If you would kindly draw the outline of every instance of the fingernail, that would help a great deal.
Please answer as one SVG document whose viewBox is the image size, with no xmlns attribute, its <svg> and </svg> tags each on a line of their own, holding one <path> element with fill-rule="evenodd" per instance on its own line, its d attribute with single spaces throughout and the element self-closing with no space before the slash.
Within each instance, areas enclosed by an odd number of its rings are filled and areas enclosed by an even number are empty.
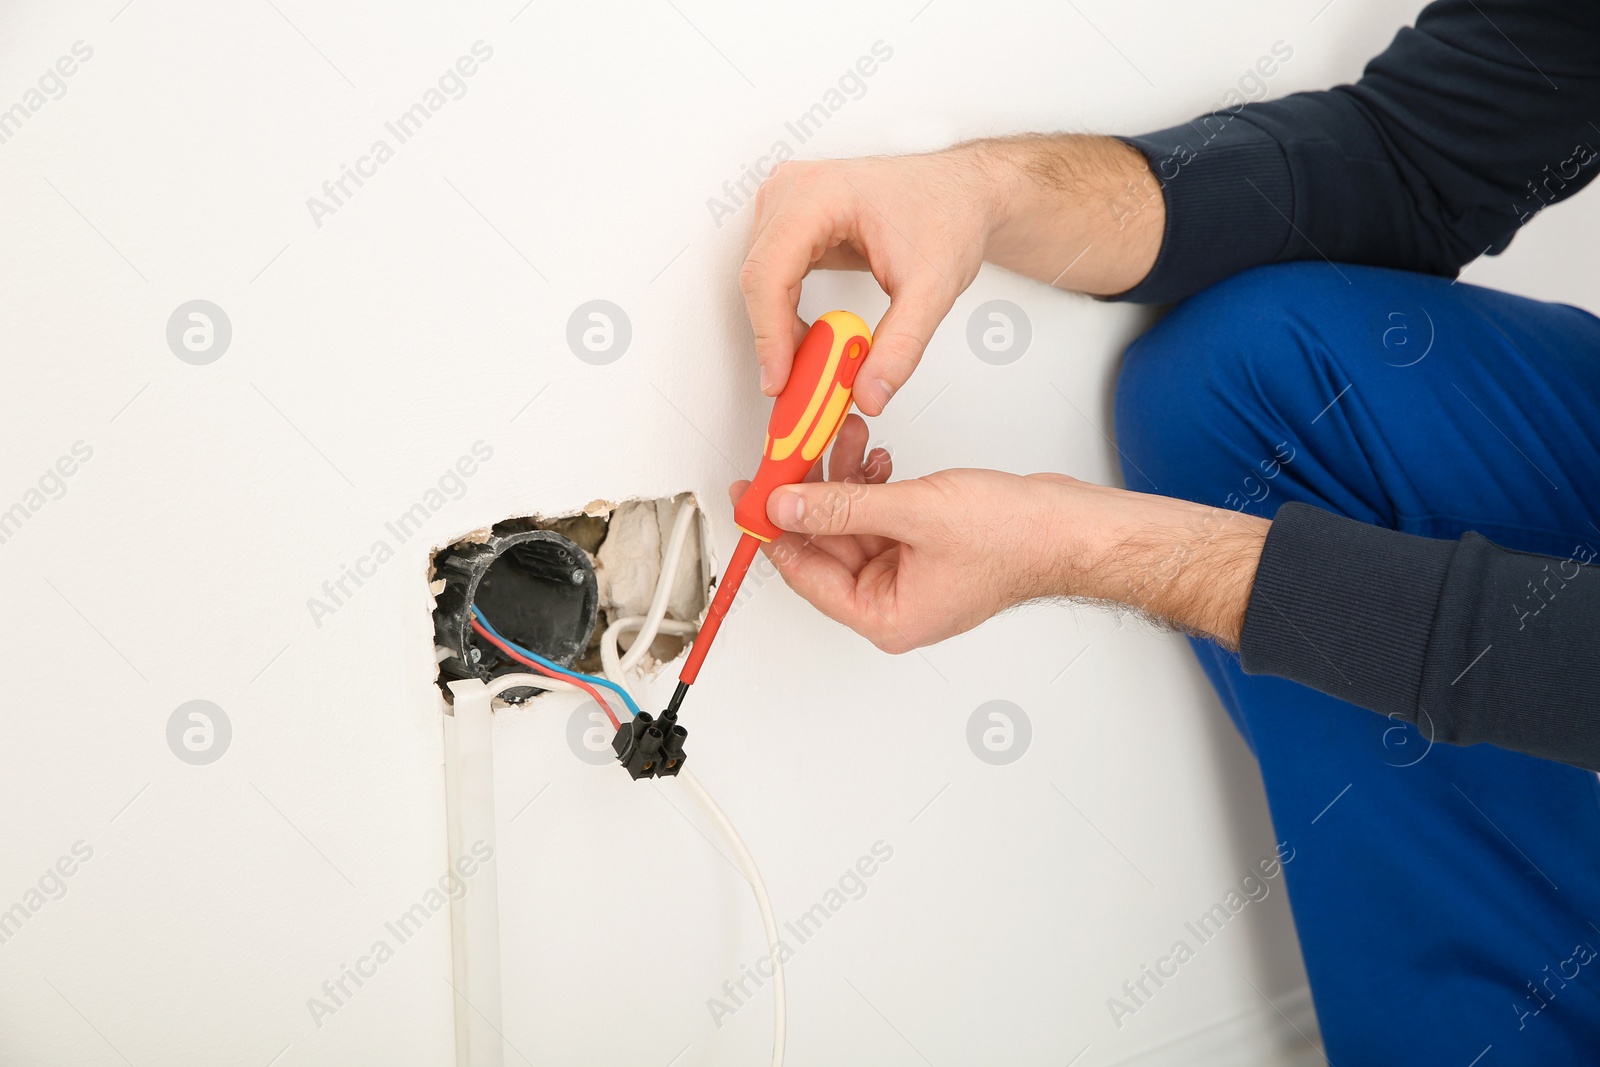
<svg viewBox="0 0 1600 1067">
<path fill-rule="evenodd" d="M 785 492 L 780 497 L 776 506 L 778 524 L 786 528 L 797 528 L 802 525 L 805 513 L 805 501 L 803 496 L 796 492 Z"/>
<path fill-rule="evenodd" d="M 769 371 L 765 366 L 761 366 L 759 374 L 760 388 L 763 393 L 769 392 L 772 384 L 772 377 Z"/>
<path fill-rule="evenodd" d="M 870 379 L 858 385 L 856 391 L 860 396 L 881 411 L 891 397 L 892 393 L 888 383 L 880 379 Z"/>
</svg>

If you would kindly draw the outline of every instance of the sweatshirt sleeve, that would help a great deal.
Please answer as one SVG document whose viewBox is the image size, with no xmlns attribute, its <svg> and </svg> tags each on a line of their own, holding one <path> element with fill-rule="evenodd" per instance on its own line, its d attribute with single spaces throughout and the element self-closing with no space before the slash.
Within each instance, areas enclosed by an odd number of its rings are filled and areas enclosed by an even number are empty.
<svg viewBox="0 0 1600 1067">
<path fill-rule="evenodd" d="M 1507 550 L 1472 532 L 1455 541 L 1424 538 L 1361 523 L 1293 502 L 1280 508 L 1269 531 L 1247 609 L 1239 648 L 1245 672 L 1285 677 L 1373 711 L 1414 723 L 1426 739 L 1460 745 L 1485 743 L 1600 771 L 1600 569 L 1595 545 L 1579 541 L 1566 559 Z"/>
<path fill-rule="evenodd" d="M 1117 299 L 1146 303 L 1174 302 L 1241 270 L 1268 263 L 1317 258 L 1452 276 L 1478 255 L 1499 253 L 1542 207 L 1573 195 L 1600 171 L 1600 3 L 1586 0 L 1441 0 L 1430 5 L 1370 63 L 1358 83 L 1261 103 L 1237 103 L 1173 128 L 1123 140 L 1144 153 L 1162 189 L 1167 215 L 1162 248 L 1148 277 Z M 1284 49 L 1277 46 L 1267 63 L 1280 63 Z"/>
</svg>

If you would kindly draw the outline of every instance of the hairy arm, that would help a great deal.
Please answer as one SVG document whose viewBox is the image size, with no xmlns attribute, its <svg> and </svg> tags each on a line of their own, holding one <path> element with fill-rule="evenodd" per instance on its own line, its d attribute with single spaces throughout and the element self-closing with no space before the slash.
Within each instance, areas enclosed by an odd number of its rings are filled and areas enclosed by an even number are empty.
<svg viewBox="0 0 1600 1067">
<path fill-rule="evenodd" d="M 788 584 L 827 615 L 855 630 L 886 651 L 898 653 L 942 641 L 1022 602 L 1060 598 L 1125 605 L 1156 621 L 1237 648 L 1256 570 L 1270 521 L 1227 510 L 1089 483 L 1051 472 L 1024 476 L 989 470 L 957 469 L 890 483 L 891 462 L 882 452 L 863 462 L 867 428 L 853 415 L 842 429 L 830 461 L 830 480 L 780 488 L 769 500 L 768 516 L 787 533 L 766 549 Z"/>
<path fill-rule="evenodd" d="M 1190 634 L 1212 638 L 1231 650 L 1237 651 L 1256 571 L 1271 521 L 1233 511 L 1180 500 L 1075 482 L 1071 515 L 1054 534 L 1062 567 L 1050 586 L 1053 594 L 1124 605 L 1155 621 Z"/>
<path fill-rule="evenodd" d="M 1166 213 L 1163 195 L 1143 153 L 1119 140 L 1101 136 L 1068 134 L 1030 135 L 971 142 L 956 149 L 966 152 L 995 189 L 986 257 L 990 262 L 1055 286 L 1100 296 L 1116 295 L 1133 288 L 1148 274 L 1161 248 Z"/>
</svg>

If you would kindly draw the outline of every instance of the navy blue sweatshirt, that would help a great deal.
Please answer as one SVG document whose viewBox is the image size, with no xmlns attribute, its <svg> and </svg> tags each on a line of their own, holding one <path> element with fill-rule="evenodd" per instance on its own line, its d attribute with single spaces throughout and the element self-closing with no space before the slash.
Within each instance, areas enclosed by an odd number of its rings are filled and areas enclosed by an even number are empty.
<svg viewBox="0 0 1600 1067">
<path fill-rule="evenodd" d="M 1145 154 L 1163 187 L 1167 218 L 1162 248 L 1150 275 L 1120 299 L 1151 303 L 1174 302 L 1239 271 L 1261 264 L 1317 258 L 1453 276 L 1477 255 L 1498 253 L 1542 206 L 1572 196 L 1600 171 L 1600 0 L 1442 0 L 1427 7 L 1351 85 L 1235 108 L 1127 141 Z M 1377 712 L 1417 722 L 1437 740 L 1463 744 L 1482 742 L 1600 770 L 1600 566 L 1505 550 L 1470 532 L 1458 541 L 1428 539 L 1354 522 L 1303 504 L 1280 508 L 1268 535 L 1244 624 L 1240 652 L 1245 671 L 1286 677 Z M 1507 608 L 1556 572 L 1565 576 L 1563 611 L 1540 626 L 1538 655 L 1489 656 L 1452 684 L 1475 649 L 1519 647 L 1517 619 Z M 1262 195 L 1287 213 L 1261 211 Z M 1362 667 L 1340 672 L 1330 659 Z"/>
</svg>

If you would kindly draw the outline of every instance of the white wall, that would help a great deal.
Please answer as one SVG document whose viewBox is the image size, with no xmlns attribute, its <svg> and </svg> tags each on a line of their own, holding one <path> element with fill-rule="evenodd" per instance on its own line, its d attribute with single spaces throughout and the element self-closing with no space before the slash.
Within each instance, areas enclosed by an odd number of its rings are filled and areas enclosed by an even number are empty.
<svg viewBox="0 0 1600 1067">
<path fill-rule="evenodd" d="M 443 873 L 440 702 L 433 686 L 425 563 L 429 547 L 511 514 L 560 514 L 601 498 L 698 493 L 724 556 L 733 536 L 723 487 L 753 465 L 764 417 L 735 279 L 750 211 L 716 224 L 707 204 L 879 40 L 894 53 L 800 154 L 858 155 L 1033 128 L 1145 130 L 1211 107 L 1277 39 L 1295 48 L 1275 93 L 1351 78 L 1409 12 L 1369 0 L 1189 4 L 899 3 L 370 4 L 97 0 L 8 4 L 0 31 L 0 107 L 9 107 L 80 40 L 93 54 L 0 150 L 6 404 L 0 422 L 0 508 L 9 507 L 80 440 L 93 454 L 0 550 L 7 692 L 0 749 L 0 909 L 20 901 L 77 842 L 92 854 L 0 949 L 0 1062 L 22 1064 L 444 1064 L 452 1043 L 448 918 L 438 914 L 320 1027 L 306 1004 Z M 1090 611 L 1051 606 L 1017 613 L 927 652 L 890 660 L 770 582 L 730 624 L 686 712 L 694 765 L 745 833 L 784 920 L 798 917 L 880 840 L 894 855 L 790 963 L 792 1063 L 1117 1063 L 1220 1023 L 1274 1063 L 1298 1042 L 1261 994 L 1304 1023 L 1303 979 L 1280 882 L 1119 1030 L 1105 1003 L 1274 847 L 1254 769 L 1181 643 Z M 706 1001 L 764 951 L 749 893 L 674 785 L 655 788 L 574 758 L 566 737 L 575 698 L 551 695 L 496 720 L 508 1063 L 742 1065 L 764 1058 L 771 1010 L 763 996 L 716 1027 Z M 873 428 L 907 476 L 958 464 L 1114 478 L 1107 428 L 1115 359 L 1142 317 L 986 270 L 940 332 L 919 375 Z M 1470 279 L 1600 304 L 1583 256 L 1599 230 L 1593 204 L 1537 226 Z M 315 223 L 306 204 L 411 104 L 480 39 L 493 58 L 337 212 Z M 494 456 L 336 612 L 315 622 L 307 605 L 479 440 Z M 996 296 L 1022 304 L 1034 328 L 1028 355 L 1004 368 L 977 361 L 963 336 L 971 309 Z M 1024 759 L 1005 767 L 980 763 L 965 741 L 968 716 L 992 698 L 1025 708 L 1034 735 Z M 233 324 L 231 347 L 204 367 L 179 361 L 164 338 L 173 309 L 196 297 L 220 304 Z M 564 342 L 572 309 L 600 297 L 626 309 L 634 339 L 617 363 L 586 365 Z M 218 762 L 192 767 L 168 749 L 168 718 L 194 698 L 224 708 L 233 738 Z M 848 307 L 874 318 L 886 302 L 863 277 L 810 282 L 802 311 Z"/>
</svg>

